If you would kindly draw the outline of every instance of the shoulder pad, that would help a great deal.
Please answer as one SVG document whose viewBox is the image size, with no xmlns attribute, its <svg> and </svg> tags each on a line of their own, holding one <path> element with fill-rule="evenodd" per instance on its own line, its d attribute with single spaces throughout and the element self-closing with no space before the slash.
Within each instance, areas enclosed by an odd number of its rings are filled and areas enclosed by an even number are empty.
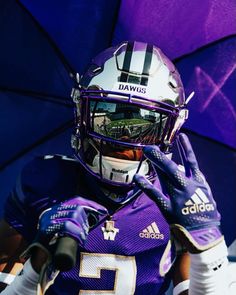
<svg viewBox="0 0 236 295">
<path fill-rule="evenodd" d="M 55 196 L 61 197 L 75 194 L 75 188 L 80 178 L 82 173 L 81 166 L 77 160 L 69 157 L 58 155 L 47 155 L 35 158 L 24 167 L 21 174 L 20 180 L 22 189 L 24 194 L 28 201 L 26 202 L 30 203 L 37 199 L 48 197 L 52 198 Z"/>
<path fill-rule="evenodd" d="M 58 154 L 54 155 L 47 155 L 43 156 L 44 161 L 45 160 L 52 159 L 59 159 L 67 161 L 72 161 L 76 162 L 77 160 L 75 158 L 64 155 L 61 155 Z"/>
</svg>

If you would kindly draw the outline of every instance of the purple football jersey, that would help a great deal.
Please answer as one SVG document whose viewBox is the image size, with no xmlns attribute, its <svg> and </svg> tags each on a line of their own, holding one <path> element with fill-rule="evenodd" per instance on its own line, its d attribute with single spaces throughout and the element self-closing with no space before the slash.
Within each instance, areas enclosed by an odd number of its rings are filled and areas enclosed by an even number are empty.
<svg viewBox="0 0 236 295">
<path fill-rule="evenodd" d="M 124 295 L 163 294 L 169 283 L 169 278 L 167 274 L 172 264 L 174 257 L 174 250 L 170 242 L 169 226 L 155 203 L 143 193 L 113 213 L 112 217 L 106 217 L 91 229 L 84 247 L 78 249 L 76 266 L 68 272 L 61 272 L 45 294 L 50 295 L 60 295 L 99 294 L 97 293 Z M 7 201 L 5 209 L 5 219 L 13 226 L 30 242 L 35 235 L 38 217 L 42 210 L 54 203 L 68 197 L 68 188 L 70 196 L 74 196 L 80 192 L 85 196 L 86 192 L 91 195 L 88 187 L 84 187 L 86 183 L 82 180 L 83 176 L 78 167 L 78 163 L 59 158 L 55 158 L 50 161 L 37 160 L 32 167 L 25 169 L 21 178 L 21 188 L 16 188 Z M 35 173 L 32 179 L 32 168 Z M 19 211 L 20 205 L 24 209 Z"/>
</svg>

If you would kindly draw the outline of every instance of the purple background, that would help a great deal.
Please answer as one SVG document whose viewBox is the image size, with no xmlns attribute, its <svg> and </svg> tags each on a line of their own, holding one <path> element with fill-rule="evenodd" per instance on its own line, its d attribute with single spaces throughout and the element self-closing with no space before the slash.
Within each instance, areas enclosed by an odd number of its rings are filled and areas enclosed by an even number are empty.
<svg viewBox="0 0 236 295">
<path fill-rule="evenodd" d="M 121 42 L 124 39 L 137 40 L 154 43 L 160 47 L 169 57 L 173 59 L 192 52 L 197 49 L 212 42 L 235 33 L 235 29 L 236 4 L 234 0 L 217 1 L 219 0 L 190 1 L 180 0 L 176 1 L 154 0 L 123 0 L 121 3 L 120 11 L 113 39 L 113 43 Z"/>
<path fill-rule="evenodd" d="M 236 144 L 236 79 L 235 75 L 236 53 L 235 33 L 236 29 L 236 0 L 218 1 L 209 0 L 199 1 L 129 0 L 34 0 L 0 0 L 0 104 L 0 139 L 1 143 L 0 164 L 1 205 L 14 184 L 16 177 L 26 162 L 36 155 L 55 153 L 71 155 L 70 138 L 73 116 L 70 97 L 70 91 L 73 84 L 72 76 L 77 72 L 82 73 L 93 56 L 110 45 L 118 43 L 123 40 L 136 40 L 154 43 L 175 62 L 180 72 L 188 95 L 195 90 L 195 97 L 189 102 L 190 116 L 184 130 L 190 135 L 202 169 L 211 185 L 223 217 L 223 227 L 228 245 L 235 237 L 236 233 L 230 229 L 235 228 L 236 192 L 235 176 L 236 172 L 235 150 Z"/>
</svg>

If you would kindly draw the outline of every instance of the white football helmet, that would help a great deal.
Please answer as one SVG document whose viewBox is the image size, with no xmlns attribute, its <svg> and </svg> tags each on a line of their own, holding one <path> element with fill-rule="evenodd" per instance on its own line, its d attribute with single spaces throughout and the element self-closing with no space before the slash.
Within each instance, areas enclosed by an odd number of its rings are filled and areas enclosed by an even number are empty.
<svg viewBox="0 0 236 295">
<path fill-rule="evenodd" d="M 72 145 L 75 150 L 77 158 L 88 171 L 103 182 L 115 186 L 131 186 L 134 174 L 138 172 L 151 180 L 156 176 L 152 165 L 143 157 L 142 148 L 147 145 L 158 145 L 166 153 L 170 153 L 171 146 L 177 132 L 187 118 L 187 111 L 185 107 L 185 98 L 183 86 L 178 72 L 172 62 L 156 46 L 139 42 L 124 42 L 116 46 L 109 48 L 93 59 L 88 69 L 79 81 L 78 89 L 74 89 L 72 95 L 76 104 L 76 129 L 72 139 Z"/>
</svg>

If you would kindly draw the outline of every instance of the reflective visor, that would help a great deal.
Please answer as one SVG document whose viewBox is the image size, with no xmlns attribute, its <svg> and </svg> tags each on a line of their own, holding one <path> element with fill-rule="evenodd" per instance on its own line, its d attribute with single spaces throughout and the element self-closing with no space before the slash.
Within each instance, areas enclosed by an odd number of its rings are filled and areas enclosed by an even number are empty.
<svg viewBox="0 0 236 295">
<path fill-rule="evenodd" d="M 160 142 L 168 120 L 168 114 L 156 109 L 143 108 L 137 105 L 128 103 L 101 101 L 90 99 L 89 105 L 90 117 L 90 127 L 91 131 L 104 137 L 127 143 L 148 144 L 156 144 Z"/>
</svg>

